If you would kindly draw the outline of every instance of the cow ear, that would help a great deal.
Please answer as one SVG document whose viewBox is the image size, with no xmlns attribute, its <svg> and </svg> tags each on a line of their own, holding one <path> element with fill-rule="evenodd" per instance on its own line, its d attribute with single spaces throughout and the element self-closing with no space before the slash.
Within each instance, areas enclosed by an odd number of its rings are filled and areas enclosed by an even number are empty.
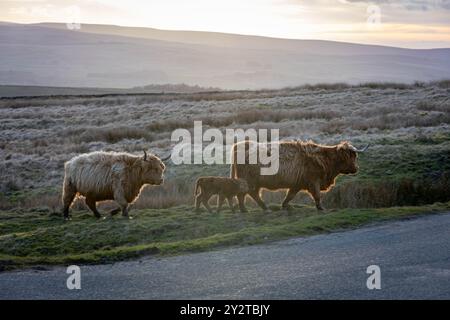
<svg viewBox="0 0 450 320">
<path fill-rule="evenodd" d="M 338 151 L 342 150 L 346 150 L 350 149 L 350 145 L 348 141 L 342 141 L 337 145 L 337 149 Z"/>
</svg>

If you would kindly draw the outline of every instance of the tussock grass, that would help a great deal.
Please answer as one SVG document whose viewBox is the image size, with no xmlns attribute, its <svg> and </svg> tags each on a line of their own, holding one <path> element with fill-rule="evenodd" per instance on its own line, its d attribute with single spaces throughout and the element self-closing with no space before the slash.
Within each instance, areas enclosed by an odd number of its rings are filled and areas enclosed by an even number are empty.
<svg viewBox="0 0 450 320">
<path fill-rule="evenodd" d="M 420 101 L 416 104 L 416 108 L 419 110 L 426 111 L 435 111 L 442 112 L 447 114 L 450 113 L 450 102 L 437 104 L 429 101 Z"/>
<path fill-rule="evenodd" d="M 77 143 L 97 141 L 103 141 L 109 143 L 115 143 L 125 139 L 140 139 L 142 138 L 148 141 L 152 141 L 152 137 L 149 131 L 143 129 L 130 127 L 103 127 L 99 128 L 90 128 L 83 131 L 80 135 L 74 136 L 73 140 Z"/>
<path fill-rule="evenodd" d="M 221 101 L 241 99 L 270 98 L 290 95 L 305 91 L 334 91 L 363 88 L 386 90 L 386 89 L 399 90 L 404 90 L 420 88 L 431 88 L 435 87 L 445 89 L 450 88 L 450 80 L 444 79 L 439 81 L 423 82 L 417 82 L 410 84 L 390 82 L 369 82 L 353 85 L 342 83 L 321 83 L 312 85 L 310 84 L 279 89 L 243 90 L 218 91 L 187 93 L 153 93 L 143 94 L 131 93 L 121 94 L 77 95 L 33 97 L 0 98 L 0 108 L 23 108 L 45 106 L 65 106 L 82 105 L 87 106 L 91 105 L 98 106 L 108 105 L 110 106 L 130 103 L 145 104 L 159 102 L 168 103 L 174 101 L 191 101 L 195 102 L 204 101 Z"/>
<path fill-rule="evenodd" d="M 392 130 L 401 128 L 416 127 L 418 128 L 423 127 L 432 127 L 450 123 L 450 107 L 446 108 L 442 107 L 443 112 L 427 113 L 420 113 L 416 114 L 412 113 L 407 114 L 403 113 L 388 113 L 369 118 L 360 118 L 350 123 L 345 119 L 338 119 L 338 120 L 326 123 L 322 127 L 323 131 L 329 134 L 343 133 L 350 128 L 354 130 L 365 131 L 375 128 L 381 130 Z M 439 108 L 434 106 L 429 108 Z"/>
<path fill-rule="evenodd" d="M 374 89 L 396 89 L 403 90 L 412 88 L 416 86 L 423 86 L 423 84 L 421 83 L 416 82 L 415 84 L 410 84 L 391 82 L 367 82 L 360 84 L 360 87 L 364 87 Z"/>
<path fill-rule="evenodd" d="M 195 119 L 197 121 L 202 121 L 202 124 L 211 127 L 226 127 L 232 125 L 252 124 L 258 122 L 267 122 L 276 123 L 284 121 L 320 119 L 329 120 L 341 117 L 341 112 L 326 110 L 321 111 L 309 110 L 276 110 L 252 108 L 252 109 L 242 111 L 238 111 L 235 115 L 218 117 L 200 117 Z M 146 126 L 148 130 L 156 132 L 172 131 L 178 128 L 192 128 L 193 124 L 193 119 L 176 120 L 172 119 L 154 122 Z"/>
</svg>

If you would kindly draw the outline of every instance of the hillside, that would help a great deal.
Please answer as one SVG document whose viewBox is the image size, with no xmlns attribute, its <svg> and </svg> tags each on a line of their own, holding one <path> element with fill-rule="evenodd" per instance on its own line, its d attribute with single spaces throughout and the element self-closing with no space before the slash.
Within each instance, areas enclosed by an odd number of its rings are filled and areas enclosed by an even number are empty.
<svg viewBox="0 0 450 320">
<path fill-rule="evenodd" d="M 171 31 L 143 28 L 130 28 L 114 26 L 82 25 L 81 31 L 70 31 L 60 24 L 22 25 L 2 23 L 0 27 L 0 85 L 24 85 L 80 87 L 126 88 L 154 84 L 177 83 L 231 89 L 277 88 L 308 83 L 337 82 L 357 83 L 371 81 L 386 81 L 407 82 L 444 79 L 450 72 L 450 49 L 417 50 L 313 40 L 289 40 L 250 36 L 202 32 Z"/>
</svg>

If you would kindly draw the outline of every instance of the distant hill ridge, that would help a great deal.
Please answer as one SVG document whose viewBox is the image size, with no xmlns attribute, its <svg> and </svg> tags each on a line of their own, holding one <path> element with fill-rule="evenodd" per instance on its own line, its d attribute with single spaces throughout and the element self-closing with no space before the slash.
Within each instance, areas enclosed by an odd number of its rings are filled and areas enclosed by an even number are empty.
<svg viewBox="0 0 450 320">
<path fill-rule="evenodd" d="M 119 94 L 131 94 L 164 93 L 180 93 L 213 92 L 220 91 L 220 89 L 211 87 L 210 88 L 206 88 L 198 86 L 191 86 L 184 84 L 163 84 L 161 85 L 148 85 L 141 87 L 135 87 L 126 89 L 110 88 L 93 88 L 71 87 L 59 87 L 37 86 L 0 85 L 0 97 L 18 97 L 41 96 L 70 95 L 76 96 L 85 95 L 96 95 Z"/>
<path fill-rule="evenodd" d="M 209 32 L 160 30 L 156 29 L 84 24 L 79 31 L 68 30 L 65 24 L 48 23 L 27 25 L 7 23 L 0 23 L 0 53 L 2 62 L 0 66 L 0 85 L 24 85 L 31 86 L 120 88 L 142 87 L 147 84 L 162 85 L 169 83 L 183 83 L 189 86 L 211 87 L 227 89 L 244 89 L 277 88 L 307 84 L 342 82 L 352 84 L 375 81 L 411 83 L 415 81 L 431 81 L 447 78 L 450 73 L 450 49 L 409 49 L 318 40 L 293 40 Z"/>
</svg>

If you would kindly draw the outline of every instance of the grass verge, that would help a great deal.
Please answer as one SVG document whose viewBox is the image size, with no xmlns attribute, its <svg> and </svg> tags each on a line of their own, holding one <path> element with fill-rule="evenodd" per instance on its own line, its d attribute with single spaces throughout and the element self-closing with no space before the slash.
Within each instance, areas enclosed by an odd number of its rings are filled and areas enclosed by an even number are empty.
<svg viewBox="0 0 450 320">
<path fill-rule="evenodd" d="M 269 213 L 263 213 L 256 209 L 244 214 L 233 214 L 228 209 L 219 214 L 200 213 L 196 215 L 189 206 L 183 206 L 167 209 L 157 209 L 135 210 L 135 219 L 129 221 L 116 217 L 97 221 L 87 212 L 75 212 L 73 221 L 63 222 L 60 216 L 50 216 L 45 212 L 0 212 L 0 271 L 30 266 L 78 263 L 92 264 L 107 263 L 140 257 L 146 255 L 171 255 L 183 253 L 204 251 L 221 247 L 258 244 L 298 236 L 305 236 L 358 227 L 370 223 L 442 212 L 450 210 L 450 202 L 414 207 L 399 207 L 368 209 L 353 209 L 331 210 L 321 214 L 310 206 L 296 207 L 289 211 L 279 211 L 277 206 Z"/>
</svg>

